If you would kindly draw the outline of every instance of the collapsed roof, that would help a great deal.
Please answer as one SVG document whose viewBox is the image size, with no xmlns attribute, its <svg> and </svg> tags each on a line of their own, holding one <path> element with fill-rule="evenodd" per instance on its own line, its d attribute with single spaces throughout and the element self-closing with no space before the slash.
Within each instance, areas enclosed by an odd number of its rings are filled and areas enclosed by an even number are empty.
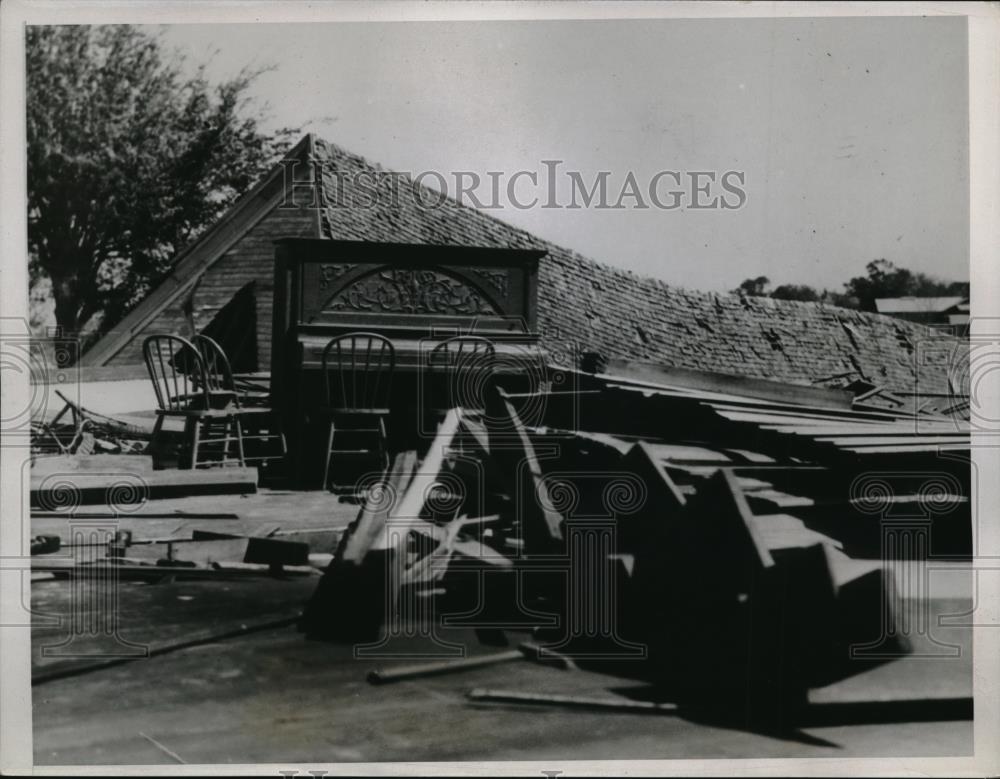
<svg viewBox="0 0 1000 779">
<path fill-rule="evenodd" d="M 764 378 L 795 384 L 843 387 L 860 384 L 904 394 L 949 396 L 966 395 L 965 342 L 912 322 L 820 304 L 691 291 L 599 263 L 455 201 L 328 142 L 308 134 L 288 156 L 311 164 L 312 175 L 304 185 L 314 187 L 319 211 L 316 237 L 438 245 L 538 249 L 548 252 L 540 264 L 538 284 L 538 324 L 542 343 L 556 363 L 573 365 L 574 352 L 595 351 L 605 357 L 653 362 L 663 366 Z M 231 208 L 230 214 L 185 252 L 170 276 L 117 327 L 84 356 L 83 364 L 102 365 L 153 330 L 175 329 L 185 321 L 182 297 L 224 253 L 218 235 L 233 231 L 232 214 L 258 206 L 272 208 L 260 194 L 264 182 Z M 256 257 L 240 281 L 255 275 L 270 283 L 272 257 Z M 264 181 L 281 180 L 284 168 L 279 164 Z M 240 219 L 245 230 L 260 222 L 260 216 Z"/>
</svg>

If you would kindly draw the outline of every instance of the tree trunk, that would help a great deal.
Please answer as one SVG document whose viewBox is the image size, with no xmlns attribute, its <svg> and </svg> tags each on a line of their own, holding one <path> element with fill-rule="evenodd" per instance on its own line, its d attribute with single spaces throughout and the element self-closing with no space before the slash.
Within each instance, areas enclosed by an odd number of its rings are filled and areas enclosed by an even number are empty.
<svg viewBox="0 0 1000 779">
<path fill-rule="evenodd" d="M 57 328 L 55 355 L 57 367 L 62 368 L 76 364 L 80 356 L 79 313 L 81 302 L 77 293 L 77 280 L 71 276 L 60 277 L 50 273 L 54 303 L 54 310 Z"/>
</svg>

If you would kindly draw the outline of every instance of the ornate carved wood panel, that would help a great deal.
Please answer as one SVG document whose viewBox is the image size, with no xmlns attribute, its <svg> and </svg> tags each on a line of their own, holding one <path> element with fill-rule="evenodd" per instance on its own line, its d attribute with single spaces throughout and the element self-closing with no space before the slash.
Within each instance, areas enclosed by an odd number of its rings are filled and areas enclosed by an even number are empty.
<svg viewBox="0 0 1000 779">
<path fill-rule="evenodd" d="M 346 284 L 324 303 L 322 309 L 323 313 L 366 312 L 411 314 L 466 315 L 496 315 L 502 313 L 482 290 L 453 275 L 439 269 L 381 268 Z"/>
</svg>

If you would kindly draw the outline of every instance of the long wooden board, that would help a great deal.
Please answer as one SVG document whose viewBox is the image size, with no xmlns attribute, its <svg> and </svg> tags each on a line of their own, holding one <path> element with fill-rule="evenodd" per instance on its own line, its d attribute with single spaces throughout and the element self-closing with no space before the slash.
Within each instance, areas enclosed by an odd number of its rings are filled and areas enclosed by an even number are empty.
<svg viewBox="0 0 1000 779">
<path fill-rule="evenodd" d="M 247 494 L 257 492 L 258 472 L 256 468 L 228 467 L 182 470 L 178 469 L 144 470 L 142 465 L 131 470 L 131 456 L 119 456 L 123 463 L 115 463 L 97 471 L 98 466 L 77 468 L 72 470 L 58 470 L 59 464 L 47 465 L 42 472 L 31 472 L 30 501 L 32 507 L 44 510 L 66 509 L 70 506 L 89 505 L 125 505 L 142 503 L 146 500 L 194 495 Z"/>
<path fill-rule="evenodd" d="M 515 497 L 522 522 L 527 551 L 549 552 L 563 543 L 562 516 L 553 507 L 537 454 L 526 429 L 509 398 L 502 389 L 494 385 L 487 396 L 487 418 L 490 440 L 490 450 L 495 459 L 504 463 L 510 489 Z"/>
</svg>

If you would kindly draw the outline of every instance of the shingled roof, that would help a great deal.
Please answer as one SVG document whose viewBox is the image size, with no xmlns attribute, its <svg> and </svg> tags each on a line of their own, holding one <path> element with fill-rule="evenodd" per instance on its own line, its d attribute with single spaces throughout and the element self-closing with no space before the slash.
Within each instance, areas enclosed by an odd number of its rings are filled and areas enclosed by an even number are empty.
<svg viewBox="0 0 1000 779">
<path fill-rule="evenodd" d="M 337 146 L 318 139 L 313 143 L 324 199 L 321 224 L 325 238 L 455 245 L 544 249 L 547 253 L 539 268 L 538 321 L 543 343 L 556 361 L 567 358 L 571 348 L 596 351 L 604 356 L 658 363 L 665 366 L 736 374 L 806 385 L 845 386 L 859 379 L 903 393 L 948 394 L 955 391 L 948 376 L 963 354 L 963 342 L 911 322 L 822 304 L 692 291 L 596 262 L 428 189 L 406 177 L 395 175 Z M 352 186 L 364 180 L 365 190 Z"/>
<path fill-rule="evenodd" d="M 845 386 L 858 379 L 902 393 L 952 395 L 968 371 L 953 369 L 964 360 L 965 342 L 908 321 L 820 304 L 691 291 L 596 262 L 456 201 L 309 134 L 289 154 L 289 158 L 312 162 L 312 181 L 296 179 L 297 191 L 305 187 L 318 196 L 319 210 L 275 211 L 284 174 L 280 165 L 180 258 L 170 276 L 117 327 L 83 356 L 84 365 L 124 364 L 137 359 L 141 333 L 184 326 L 183 302 L 216 262 L 225 261 L 227 281 L 215 281 L 220 294 L 254 279 L 270 284 L 274 229 L 290 234 L 353 240 L 545 250 L 538 277 L 538 324 L 542 342 L 555 362 L 568 366 L 579 351 L 596 351 L 607 357 L 656 363 L 663 366 L 734 374 L 806 385 Z M 253 256 L 232 252 L 234 240 L 253 224 Z M 287 214 L 277 228 L 264 228 L 264 213 Z M 257 315 L 263 328 L 269 320 L 269 305 Z M 211 298 L 210 311 L 226 302 Z M 663 261 L 676 265 L 679 258 L 664 255 Z"/>
</svg>

